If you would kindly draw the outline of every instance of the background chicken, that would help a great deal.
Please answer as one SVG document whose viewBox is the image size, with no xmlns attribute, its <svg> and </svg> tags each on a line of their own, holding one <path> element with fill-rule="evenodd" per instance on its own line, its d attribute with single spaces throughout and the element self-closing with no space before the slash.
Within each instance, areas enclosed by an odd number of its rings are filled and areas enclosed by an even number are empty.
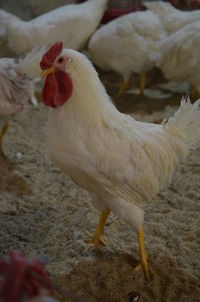
<svg viewBox="0 0 200 302">
<path fill-rule="evenodd" d="M 189 100 L 183 100 L 179 109 L 173 117 L 169 119 L 167 123 L 159 125 L 155 124 L 138 122 L 129 116 L 121 113 L 115 108 L 101 83 L 95 70 L 89 60 L 83 55 L 76 51 L 67 49 L 62 50 L 62 43 L 60 42 L 52 46 L 50 50 L 44 55 L 40 64 L 42 71 L 42 77 L 46 76 L 42 94 L 44 104 L 52 108 L 49 115 L 47 130 L 47 140 L 51 157 L 60 168 L 72 178 L 77 184 L 91 192 L 96 205 L 102 212 L 96 231 L 92 239 L 88 242 L 96 246 L 105 245 L 102 235 L 105 223 L 111 211 L 133 227 L 137 231 L 140 253 L 140 259 L 147 278 L 149 278 L 148 264 L 144 244 L 144 213 L 143 206 L 162 189 L 169 185 L 175 165 L 179 162 L 185 160 L 190 148 L 195 146 L 199 143 L 200 119 L 200 100 L 192 105 Z"/>
<path fill-rule="evenodd" d="M 0 9 L 0 39 L 7 39 L 9 47 L 18 54 L 25 54 L 31 51 L 36 46 L 43 46 L 45 42 L 52 43 L 58 39 L 62 39 L 65 46 L 75 49 L 80 49 L 84 47 L 88 39 L 98 26 L 106 8 L 107 0 L 90 0 L 84 3 L 76 5 L 76 4 L 62 6 L 38 17 L 30 21 L 24 21 L 10 13 Z"/>
<path fill-rule="evenodd" d="M 157 15 L 150 11 L 146 11 L 144 12 L 137 12 L 131 13 L 116 19 L 97 30 L 90 40 L 89 45 L 89 51 L 93 62 L 98 66 L 105 70 L 112 70 L 122 75 L 124 80 L 124 81 L 119 91 L 118 95 L 121 96 L 125 90 L 129 82 L 132 73 L 137 73 L 141 75 L 140 92 L 143 93 L 145 87 L 146 77 L 146 73 L 154 67 L 155 64 L 148 54 L 153 50 L 157 51 L 159 46 L 158 41 L 166 36 L 163 26 Z"/>
<path fill-rule="evenodd" d="M 2 141 L 5 134 L 8 128 L 8 120 L 16 113 L 24 111 L 26 109 L 29 99 L 35 105 L 37 105 L 37 101 L 34 95 L 34 85 L 33 80 L 35 80 L 39 77 L 40 71 L 38 66 L 41 59 L 41 54 L 44 49 L 39 50 L 34 50 L 18 63 L 14 59 L 8 58 L 1 58 L 0 61 L 0 123 L 3 127 L 0 134 L 0 146 L 2 145 Z"/>
<path fill-rule="evenodd" d="M 198 21 L 187 25 L 165 39 L 160 43 L 160 49 L 159 53 L 155 56 L 155 60 L 157 65 L 162 71 L 166 79 L 171 80 L 175 82 L 188 82 L 192 87 L 192 95 L 194 96 L 196 90 L 200 96 L 200 81 L 199 83 L 200 75 L 200 57 L 199 53 L 200 41 L 200 22 Z"/>
<path fill-rule="evenodd" d="M 27 3 L 27 0 L 20 0 L 20 2 L 16 5 L 15 1 L 13 0 L 1 0 L 1 4 L 2 8 L 20 17 L 21 19 L 25 20 L 29 20 L 34 18 L 58 7 L 61 6 L 68 4 L 72 4 L 76 1 L 72 0 L 57 0 L 56 2 L 53 0 L 38 0 L 34 1 L 30 0 Z"/>
<path fill-rule="evenodd" d="M 191 11 L 182 11 L 178 9 L 177 9 L 169 3 L 168 2 L 160 1 L 152 1 L 150 2 L 145 2 L 145 5 L 153 12 L 158 16 L 168 34 L 171 34 L 178 30 L 183 28 L 186 25 L 192 22 L 197 21 L 199 20 L 200 16 L 200 12 L 199 10 Z"/>
</svg>

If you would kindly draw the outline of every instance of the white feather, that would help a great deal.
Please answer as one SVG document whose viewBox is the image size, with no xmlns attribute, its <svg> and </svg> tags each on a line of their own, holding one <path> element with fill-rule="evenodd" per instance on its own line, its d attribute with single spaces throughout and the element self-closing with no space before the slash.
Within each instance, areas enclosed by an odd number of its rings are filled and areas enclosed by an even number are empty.
<svg viewBox="0 0 200 302">
<path fill-rule="evenodd" d="M 183 132 L 185 136 L 184 139 L 187 145 L 191 147 L 195 147 L 199 146 L 200 142 L 200 119 L 199 121 L 200 113 L 200 99 L 193 104 L 191 104 L 189 97 L 187 98 L 183 98 L 179 109 L 175 114 L 174 117 L 170 118 L 166 124 L 166 130 L 170 132 L 171 133 L 173 133 L 175 129 L 179 129 L 182 133 Z"/>
</svg>

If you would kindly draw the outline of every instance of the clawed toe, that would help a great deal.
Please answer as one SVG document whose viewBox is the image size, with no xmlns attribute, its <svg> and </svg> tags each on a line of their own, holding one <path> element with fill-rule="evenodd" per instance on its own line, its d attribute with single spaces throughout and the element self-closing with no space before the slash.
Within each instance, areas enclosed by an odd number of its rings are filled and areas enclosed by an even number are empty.
<svg viewBox="0 0 200 302">
<path fill-rule="evenodd" d="M 108 245 L 107 244 L 105 240 L 101 237 L 97 238 L 96 239 L 94 235 L 93 238 L 88 240 L 85 240 L 85 244 L 86 242 L 89 246 L 89 248 L 92 247 L 98 248 L 104 246 Z"/>
<path fill-rule="evenodd" d="M 102 236 L 92 235 L 89 231 L 85 229 L 85 231 L 84 229 L 85 233 L 92 239 L 85 240 L 85 244 L 86 242 L 89 246 L 87 250 L 91 247 L 100 248 L 98 247 L 106 246 L 107 244 L 105 240 L 104 240 Z"/>
<path fill-rule="evenodd" d="M 139 271 L 143 270 L 148 281 L 149 279 L 150 281 L 149 271 L 148 267 L 148 263 L 147 262 L 142 264 L 141 263 L 137 263 L 139 264 L 135 267 L 135 270 L 134 268 L 135 272 L 139 272 Z"/>
</svg>

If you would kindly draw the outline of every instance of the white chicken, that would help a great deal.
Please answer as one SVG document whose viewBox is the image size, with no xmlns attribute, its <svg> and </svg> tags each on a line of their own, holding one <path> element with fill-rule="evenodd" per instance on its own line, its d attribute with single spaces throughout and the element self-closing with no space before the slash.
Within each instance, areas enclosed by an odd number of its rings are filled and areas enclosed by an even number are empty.
<svg viewBox="0 0 200 302">
<path fill-rule="evenodd" d="M 192 95 L 194 96 L 197 91 L 200 97 L 200 56 L 199 52 L 200 44 L 200 20 L 187 25 L 165 39 L 160 43 L 160 51 L 157 55 L 153 55 L 157 65 L 162 71 L 165 77 L 170 80 L 176 82 L 188 82 L 192 87 Z"/>
<path fill-rule="evenodd" d="M 0 61 L 0 123 L 3 127 L 0 133 L 0 149 L 2 145 L 3 138 L 8 128 L 8 123 L 9 119 L 11 119 L 13 115 L 26 109 L 29 99 L 35 105 L 38 103 L 34 95 L 34 83 L 31 81 L 39 77 L 40 73 L 39 64 L 42 56 L 41 54 L 44 49 L 38 50 L 34 50 L 24 58 L 21 62 L 17 63 L 14 59 L 8 58 L 1 58 Z"/>
<path fill-rule="evenodd" d="M 98 209 L 102 212 L 95 234 L 90 243 L 97 246 L 105 244 L 102 236 L 105 223 L 111 211 L 133 227 L 137 231 L 139 244 L 141 262 L 147 278 L 149 278 L 148 264 L 144 244 L 144 204 L 148 202 L 162 189 L 169 185 L 175 165 L 179 162 L 185 160 L 190 148 L 200 142 L 200 99 L 192 105 L 189 100 L 182 99 L 180 108 L 173 117 L 169 119 L 167 123 L 161 125 L 139 122 L 127 115 L 120 113 L 112 103 L 103 86 L 91 62 L 82 54 L 74 50 L 62 49 L 62 43 L 57 43 L 44 55 L 40 65 L 42 70 L 41 77 L 47 76 L 43 89 L 42 94 L 44 104 L 52 108 L 49 114 L 47 129 L 47 142 L 51 158 L 77 184 L 90 192 Z"/>
<path fill-rule="evenodd" d="M 171 34 L 180 29 L 184 27 L 184 26 L 200 19 L 200 10 L 188 11 L 182 11 L 177 9 L 169 3 L 162 1 L 154 1 L 150 2 L 145 2 L 145 6 L 146 6 L 159 17 L 164 27 L 168 34 Z"/>
<path fill-rule="evenodd" d="M 29 21 L 24 21 L 10 13 L 0 9 L 0 37 L 3 39 L 7 39 L 9 47 L 18 54 L 25 54 L 31 51 L 36 46 L 42 46 L 47 41 L 49 43 L 53 43 L 61 38 L 66 48 L 67 47 L 75 49 L 80 49 L 84 47 L 88 39 L 98 26 L 106 8 L 107 0 L 90 0 L 81 4 L 74 4 L 62 6 L 38 17 Z"/>
<path fill-rule="evenodd" d="M 105 70 L 112 70 L 123 76 L 124 81 L 119 91 L 118 95 L 121 96 L 127 87 L 132 73 L 137 73 L 141 74 L 140 88 L 140 92 L 143 93 L 145 87 L 146 77 L 145 73 L 149 71 L 156 65 L 150 58 L 149 53 L 157 50 L 159 44 L 157 42 L 164 38 L 166 35 L 161 22 L 157 16 L 152 11 L 142 11 L 131 13 L 116 19 L 97 30 L 89 41 L 89 51 L 92 61 L 98 66 Z"/>
</svg>

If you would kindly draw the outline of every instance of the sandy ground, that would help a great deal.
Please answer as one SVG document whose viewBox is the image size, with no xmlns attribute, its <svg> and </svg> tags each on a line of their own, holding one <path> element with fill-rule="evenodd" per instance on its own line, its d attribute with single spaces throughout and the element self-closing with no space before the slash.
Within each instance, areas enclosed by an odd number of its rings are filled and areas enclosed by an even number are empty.
<svg viewBox="0 0 200 302">
<path fill-rule="evenodd" d="M 199 259 L 200 237 L 200 150 L 193 150 L 186 163 L 179 166 L 174 177 L 170 188 L 159 194 L 145 209 L 145 237 L 151 277 L 150 283 L 145 278 L 143 272 L 135 272 L 134 268 L 138 259 L 138 247 L 136 235 L 129 226 L 115 216 L 111 215 L 106 226 L 105 235 L 108 245 L 100 251 L 88 250 L 84 241 L 87 237 L 85 230 L 94 233 L 99 214 L 95 209 L 87 192 L 78 187 L 50 161 L 45 142 L 45 127 L 47 119 L 47 109 L 40 103 L 37 108 L 31 108 L 24 114 L 16 116 L 12 121 L 3 146 L 7 159 L 0 156 L 0 255 L 8 254 L 10 249 L 21 249 L 28 255 L 40 255 L 45 256 L 50 260 L 47 269 L 54 282 L 56 289 L 56 295 L 60 301 L 95 302 L 95 301 L 120 302 L 132 301 L 130 293 L 134 291 L 140 295 L 140 302 L 200 302 L 200 263 Z M 170 99 L 153 100 L 126 94 L 123 98 L 115 99 L 117 107 L 124 112 L 133 112 L 137 119 L 157 122 L 172 113 L 180 100 L 180 95 L 175 95 Z M 114 96 L 119 86 L 120 78 L 110 74 L 102 74 L 102 78 L 110 94 Z M 165 107 L 171 104 L 175 107 Z"/>
</svg>

